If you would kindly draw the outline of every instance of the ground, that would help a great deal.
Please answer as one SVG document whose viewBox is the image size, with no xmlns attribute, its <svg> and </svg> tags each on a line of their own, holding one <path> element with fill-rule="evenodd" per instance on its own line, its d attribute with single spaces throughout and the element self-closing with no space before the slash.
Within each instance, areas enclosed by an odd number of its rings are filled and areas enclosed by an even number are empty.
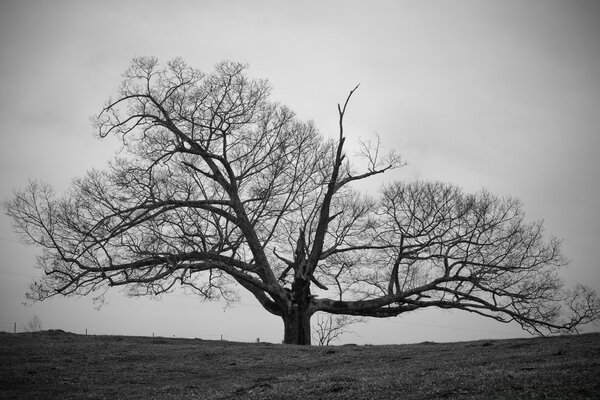
<svg viewBox="0 0 600 400">
<path fill-rule="evenodd" d="M 409 345 L 312 347 L 262 343 L 249 344 L 188 339 L 77 335 L 61 331 L 17 334 L 0 333 L 0 399 L 303 399 L 595 399 L 600 398 L 600 333 L 561 337 L 481 341 L 437 344 L 429 342 Z"/>
</svg>

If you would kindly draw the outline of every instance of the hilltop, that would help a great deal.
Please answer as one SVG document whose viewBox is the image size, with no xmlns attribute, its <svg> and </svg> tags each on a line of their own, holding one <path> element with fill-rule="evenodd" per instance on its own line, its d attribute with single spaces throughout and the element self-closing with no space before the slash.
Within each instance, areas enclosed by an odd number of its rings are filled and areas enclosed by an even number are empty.
<svg viewBox="0 0 600 400">
<path fill-rule="evenodd" d="M 44 398 L 100 399 L 233 399 L 409 399 L 596 399 L 600 390 L 600 334 L 522 339 L 496 340 L 450 343 L 425 343 L 405 345 L 309 347 L 262 343 L 242 343 L 166 338 L 78 335 L 61 331 L 47 331 L 35 333 L 0 334 L 0 398 L 15 399 Z"/>
</svg>

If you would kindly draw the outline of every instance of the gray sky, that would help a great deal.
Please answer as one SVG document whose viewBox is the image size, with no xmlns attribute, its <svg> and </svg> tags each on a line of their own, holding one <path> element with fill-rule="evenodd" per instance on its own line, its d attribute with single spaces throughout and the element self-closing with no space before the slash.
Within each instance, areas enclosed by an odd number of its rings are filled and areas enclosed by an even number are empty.
<svg viewBox="0 0 600 400">
<path fill-rule="evenodd" d="M 133 56 L 152 55 L 164 61 L 180 56 L 194 66 L 209 72 L 220 60 L 248 61 L 252 77 L 268 78 L 274 87 L 273 98 L 293 108 L 301 119 L 313 119 L 324 135 L 336 135 L 337 105 L 358 82 L 362 85 L 350 103 L 346 127 L 349 144 L 378 132 L 384 144 L 400 153 L 410 165 L 392 173 L 387 179 L 426 179 L 448 181 L 473 192 L 484 187 L 497 194 L 517 196 L 524 201 L 529 219 L 544 219 L 548 234 L 564 239 L 564 251 L 573 261 L 563 276 L 569 285 L 581 282 L 600 290 L 600 268 L 597 255 L 600 242 L 600 166 L 598 130 L 600 117 L 600 3 L 596 1 L 320 1 L 33 1 L 7 0 L 0 2 L 0 138 L 0 199 L 6 199 L 31 178 L 49 182 L 62 192 L 72 179 L 93 167 L 104 167 L 116 150 L 115 141 L 95 139 L 88 119 L 115 93 L 123 73 Z M 197 337 L 281 341 L 283 325 L 249 298 L 230 308 L 174 294 L 157 301 L 124 298 L 117 290 L 101 310 L 95 312 L 91 299 L 54 299 L 27 307 L 22 305 L 28 281 L 41 273 L 34 267 L 36 250 L 19 244 L 6 215 L 0 215 L 0 331 L 26 324 L 33 315 L 38 315 L 45 327 L 79 332 Z M 347 335 L 343 341 L 361 343 L 396 343 L 524 336 L 519 328 L 460 313 L 428 311 L 356 326 L 357 336 Z"/>
</svg>

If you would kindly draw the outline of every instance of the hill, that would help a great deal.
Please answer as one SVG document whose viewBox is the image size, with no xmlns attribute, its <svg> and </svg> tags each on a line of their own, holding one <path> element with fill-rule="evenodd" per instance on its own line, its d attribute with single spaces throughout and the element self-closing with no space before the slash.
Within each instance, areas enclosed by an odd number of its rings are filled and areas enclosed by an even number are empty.
<svg viewBox="0 0 600 400">
<path fill-rule="evenodd" d="M 523 339 L 380 346 L 305 347 L 263 343 L 252 344 L 184 339 L 78 335 L 61 331 L 45 331 L 36 333 L 0 334 L 0 398 L 5 399 L 252 399 L 565 399 L 597 399 L 600 395 L 600 334 Z"/>
</svg>

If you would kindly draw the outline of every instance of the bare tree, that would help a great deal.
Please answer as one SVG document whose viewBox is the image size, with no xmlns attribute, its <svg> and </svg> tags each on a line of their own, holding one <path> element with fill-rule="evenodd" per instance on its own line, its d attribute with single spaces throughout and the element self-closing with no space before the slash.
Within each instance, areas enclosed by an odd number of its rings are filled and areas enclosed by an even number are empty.
<svg viewBox="0 0 600 400">
<path fill-rule="evenodd" d="M 311 123 L 299 122 L 288 108 L 270 101 L 268 82 L 247 78 L 244 64 L 221 62 L 214 73 L 205 74 L 177 59 L 162 66 L 153 58 L 137 58 L 127 70 L 117 98 L 108 102 L 94 121 L 100 136 L 115 135 L 122 140 L 124 150 L 105 172 L 93 170 L 75 181 L 66 195 L 56 198 L 50 186 L 34 182 L 3 205 L 26 242 L 44 249 L 37 262 L 47 275 L 30 287 L 29 298 L 37 301 L 56 295 L 86 295 L 120 285 L 132 296 L 159 295 L 180 285 L 207 299 L 236 300 L 235 285 L 248 290 L 267 311 L 282 318 L 285 343 L 311 344 L 311 316 L 318 311 L 338 315 L 389 317 L 427 307 L 463 309 L 502 321 L 516 321 L 533 332 L 570 331 L 599 317 L 599 301 L 594 291 L 580 286 L 571 291 L 563 290 L 555 271 L 566 264 L 557 240 L 543 241 L 541 223 L 525 223 L 519 202 L 486 194 L 468 195 L 451 186 L 435 183 L 396 183 L 384 188 L 379 198 L 364 195 L 352 188 L 352 184 L 402 166 L 399 158 L 394 152 L 383 155 L 378 141 L 362 141 L 363 170 L 356 170 L 345 154 L 344 116 L 355 87 L 338 107 L 339 133 L 336 140 L 326 140 Z"/>
<path fill-rule="evenodd" d="M 333 315 L 329 314 L 328 316 L 317 315 L 315 323 L 314 335 L 313 336 L 319 346 L 328 346 L 333 342 L 338 340 L 344 334 L 350 332 L 349 327 L 354 324 L 359 322 L 363 322 L 363 319 L 359 319 L 346 315 Z"/>
<path fill-rule="evenodd" d="M 42 323 L 40 318 L 36 315 L 34 315 L 29 321 L 27 325 L 27 327 L 28 331 L 33 332 L 37 332 L 42 330 Z"/>
</svg>

